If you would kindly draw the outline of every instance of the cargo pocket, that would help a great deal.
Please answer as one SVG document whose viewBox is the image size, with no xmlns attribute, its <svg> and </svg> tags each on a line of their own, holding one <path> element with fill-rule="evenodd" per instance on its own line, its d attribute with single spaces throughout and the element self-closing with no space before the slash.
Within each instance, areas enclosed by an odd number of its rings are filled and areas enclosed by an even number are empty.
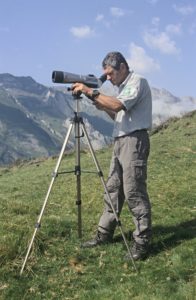
<svg viewBox="0 0 196 300">
<path fill-rule="evenodd" d="M 133 161 L 133 166 L 135 178 L 138 181 L 145 181 L 147 178 L 147 163 L 145 161 L 141 160 L 137 160 Z"/>
</svg>

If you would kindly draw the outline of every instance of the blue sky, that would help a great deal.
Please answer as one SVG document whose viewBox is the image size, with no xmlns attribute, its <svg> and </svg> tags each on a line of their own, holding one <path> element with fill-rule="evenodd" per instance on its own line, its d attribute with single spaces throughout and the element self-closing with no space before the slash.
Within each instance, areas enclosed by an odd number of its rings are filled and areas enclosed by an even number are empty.
<svg viewBox="0 0 196 300">
<path fill-rule="evenodd" d="M 128 61 L 131 69 L 143 75 L 148 79 L 151 86 L 166 89 L 177 96 L 196 96 L 196 0 L 190 0 L 112 0 L 73 0 L 0 0 L 0 73 L 10 73 L 17 76 L 32 76 L 36 81 L 45 85 L 53 86 L 51 78 L 53 69 L 85 75 L 93 74 L 99 77 L 102 73 L 101 63 L 108 51 L 121 51 Z"/>
</svg>

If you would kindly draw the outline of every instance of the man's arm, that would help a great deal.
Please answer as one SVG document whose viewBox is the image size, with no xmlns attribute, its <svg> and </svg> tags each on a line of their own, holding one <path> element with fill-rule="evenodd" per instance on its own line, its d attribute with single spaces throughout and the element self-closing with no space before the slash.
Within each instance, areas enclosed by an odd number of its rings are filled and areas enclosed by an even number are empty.
<svg viewBox="0 0 196 300">
<path fill-rule="evenodd" d="M 96 102 L 98 101 L 94 101 L 93 103 L 96 107 L 98 109 L 106 112 L 112 120 L 114 120 L 116 115 L 116 113 L 110 110 L 106 109 L 102 108 L 104 107 L 98 106 L 100 105 Z"/>
<path fill-rule="evenodd" d="M 108 96 L 101 93 L 95 98 L 94 103 L 95 105 L 98 109 L 106 111 L 113 120 L 114 118 L 116 113 L 125 108 L 121 102 L 116 98 L 112 96 Z M 91 97 L 92 95 L 93 89 L 81 83 L 76 83 L 72 85 L 73 94 L 74 93 L 80 92 L 86 95 L 87 97 Z"/>
<path fill-rule="evenodd" d="M 106 112 L 110 111 L 114 114 L 118 112 L 123 109 L 125 109 L 122 103 L 116 98 L 112 96 L 108 96 L 101 93 L 96 97 L 95 102 L 96 107 L 100 109 L 105 110 Z"/>
</svg>

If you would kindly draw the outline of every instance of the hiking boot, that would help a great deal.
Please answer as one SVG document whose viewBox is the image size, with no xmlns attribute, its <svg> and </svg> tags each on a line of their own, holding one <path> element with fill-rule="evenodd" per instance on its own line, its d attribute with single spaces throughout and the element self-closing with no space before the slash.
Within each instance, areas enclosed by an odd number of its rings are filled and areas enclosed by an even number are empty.
<svg viewBox="0 0 196 300">
<path fill-rule="evenodd" d="M 81 247 L 86 248 L 90 248 L 105 244 L 113 242 L 112 241 L 112 236 L 108 234 L 104 234 L 98 231 L 95 237 L 95 238 L 85 242 L 81 245 Z"/>
<path fill-rule="evenodd" d="M 149 250 L 149 245 L 147 244 L 139 244 L 135 242 L 134 243 L 130 251 L 131 251 L 132 256 L 134 260 L 141 260 L 146 258 L 148 254 Z M 131 259 L 129 253 L 127 253 L 125 257 L 125 260 L 129 260 Z"/>
</svg>

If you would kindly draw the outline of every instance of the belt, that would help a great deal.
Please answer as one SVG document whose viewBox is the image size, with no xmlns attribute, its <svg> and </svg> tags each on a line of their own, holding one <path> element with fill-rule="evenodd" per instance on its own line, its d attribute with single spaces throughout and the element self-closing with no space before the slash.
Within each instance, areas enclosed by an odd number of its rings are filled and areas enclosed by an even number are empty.
<svg viewBox="0 0 196 300">
<path fill-rule="evenodd" d="M 147 132 L 147 129 L 138 129 L 140 130 L 136 130 L 124 135 L 113 138 L 116 140 L 120 138 L 124 138 L 125 137 L 134 135 L 136 133 Z"/>
</svg>

